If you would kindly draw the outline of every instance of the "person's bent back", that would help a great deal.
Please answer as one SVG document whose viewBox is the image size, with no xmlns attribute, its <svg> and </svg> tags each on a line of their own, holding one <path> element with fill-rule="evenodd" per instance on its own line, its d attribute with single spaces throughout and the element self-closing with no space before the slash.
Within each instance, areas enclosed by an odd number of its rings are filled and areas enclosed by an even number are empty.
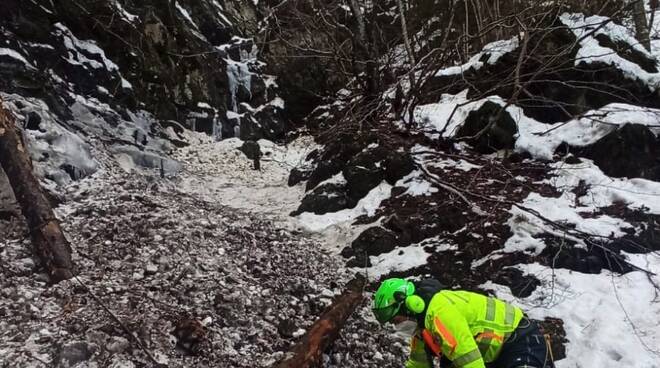
<svg viewBox="0 0 660 368">
<path fill-rule="evenodd" d="M 417 321 L 417 329 L 411 341 L 411 352 L 405 368 L 432 368 L 434 356 L 451 361 L 455 367 L 478 368 L 487 367 L 500 368 L 518 368 L 529 367 L 542 368 L 551 366 L 547 360 L 547 348 L 545 340 L 536 324 L 526 318 L 521 309 L 498 299 L 467 291 L 442 290 L 442 286 L 438 281 L 430 279 L 419 282 L 412 282 L 402 279 L 388 279 L 383 282 L 375 294 L 373 311 L 379 322 L 398 322 L 409 319 Z"/>
</svg>

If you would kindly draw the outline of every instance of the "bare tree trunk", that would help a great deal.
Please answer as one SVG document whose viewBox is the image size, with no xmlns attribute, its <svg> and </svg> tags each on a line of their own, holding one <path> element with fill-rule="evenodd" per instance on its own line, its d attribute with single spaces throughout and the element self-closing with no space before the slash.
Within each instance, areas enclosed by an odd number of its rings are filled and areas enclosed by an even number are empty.
<svg viewBox="0 0 660 368">
<path fill-rule="evenodd" d="M 646 17 L 645 2 L 642 0 L 633 0 L 633 18 L 635 25 L 637 38 L 642 45 L 648 50 L 650 51 L 651 47 L 650 42 L 650 34 L 648 22 Z"/>
<path fill-rule="evenodd" d="M 73 263 L 71 259 L 71 247 L 63 233 L 49 203 L 46 198 L 37 180 L 33 175 L 31 162 L 25 147 L 16 130 L 14 116 L 4 108 L 0 99 L 0 165 L 6 174 L 29 228 L 34 250 L 48 273 L 51 282 L 55 283 L 73 277 Z"/>
<path fill-rule="evenodd" d="M 318 320 L 310 328 L 300 342 L 296 345 L 292 351 L 294 355 L 290 358 L 277 364 L 274 368 L 310 368 L 320 366 L 320 361 L 323 353 L 337 338 L 341 329 L 349 317 L 360 304 L 362 300 L 362 290 L 365 284 L 364 278 L 356 278 L 347 285 L 347 290 L 339 297 L 334 302 Z"/>
<path fill-rule="evenodd" d="M 405 11 L 402 0 L 397 0 L 397 6 L 399 9 L 399 13 L 401 24 L 401 29 L 405 47 L 408 55 L 410 66 L 408 73 L 409 82 L 410 84 L 409 89 L 409 93 L 412 93 L 412 89 L 416 86 L 415 75 L 415 69 L 416 63 L 414 51 L 411 45 L 409 36 L 407 28 L 407 24 L 405 16 Z M 410 129 L 412 124 L 412 117 L 410 123 L 411 124 L 406 124 L 407 129 Z M 397 87 L 397 92 L 399 92 L 400 84 Z"/>
<path fill-rule="evenodd" d="M 378 69 L 376 57 L 373 53 L 373 49 L 367 31 L 367 26 L 366 21 L 362 7 L 358 0 L 350 0 L 349 3 L 351 11 L 357 23 L 358 31 L 357 38 L 353 43 L 356 47 L 356 49 L 361 51 L 362 57 L 366 70 L 365 74 L 366 78 L 365 82 L 366 88 L 366 96 L 369 100 L 375 98 L 378 88 Z"/>
<path fill-rule="evenodd" d="M 409 35 L 408 36 L 407 24 L 405 16 L 405 10 L 403 6 L 402 0 L 397 0 L 397 5 L 399 9 L 399 13 L 401 22 L 401 27 L 404 44 L 410 61 L 411 69 L 416 64 L 414 52 L 411 45 Z M 414 81 L 411 81 L 411 87 L 414 83 Z"/>
<path fill-rule="evenodd" d="M 655 33 L 656 31 L 654 28 L 655 20 L 655 16 L 658 8 L 659 2 L 658 0 L 650 0 L 649 4 L 650 6 L 651 15 L 649 21 L 649 28 L 650 38 L 655 37 Z"/>
</svg>

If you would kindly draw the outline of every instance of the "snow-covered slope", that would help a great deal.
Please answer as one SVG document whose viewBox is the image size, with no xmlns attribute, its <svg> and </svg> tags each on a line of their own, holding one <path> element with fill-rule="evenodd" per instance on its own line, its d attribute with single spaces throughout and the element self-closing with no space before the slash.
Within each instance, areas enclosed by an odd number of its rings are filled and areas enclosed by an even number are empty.
<svg viewBox="0 0 660 368">
<path fill-rule="evenodd" d="M 552 73 L 543 74 L 547 65 L 553 65 L 552 54 L 521 59 L 522 37 L 488 44 L 464 64 L 440 69 L 426 88 L 422 103 L 413 110 L 415 126 L 410 134 L 396 121 L 390 130 L 380 128 L 380 136 L 344 150 L 380 157 L 372 146 L 405 151 L 413 157 L 416 168 L 385 189 L 370 181 L 371 190 L 355 207 L 325 214 L 303 213 L 297 217 L 311 226 L 319 223 L 336 224 L 356 213 L 363 215 L 349 227 L 353 232 L 341 254 L 348 258 L 347 266 L 363 269 L 375 281 L 390 276 L 436 277 L 453 287 L 486 290 L 523 307 L 552 334 L 557 367 L 657 367 L 660 361 L 659 302 L 660 233 L 660 120 L 657 59 L 635 41 L 630 30 L 603 17 L 586 17 L 580 14 L 562 14 L 557 21 L 565 26 L 528 36 L 529 49 L 546 50 L 563 42 L 565 55 Z M 324 185 L 315 176 L 328 177 L 338 170 L 345 176 L 360 167 L 359 160 L 346 160 L 330 142 L 326 155 L 316 159 L 316 167 L 309 176 L 308 197 L 321 203 L 331 197 L 344 198 L 336 188 L 320 196 L 317 189 Z M 521 76 L 539 75 L 537 80 L 523 80 L 526 95 L 516 100 L 507 84 L 519 60 L 523 60 Z M 321 107 L 311 116 L 312 124 L 342 114 L 342 108 L 351 104 L 341 97 L 333 104 Z M 347 181 L 348 192 L 362 183 Z M 375 209 L 364 210 L 366 202 L 377 204 Z M 363 169 L 377 174 L 377 169 L 363 165 Z M 395 86 L 387 96 L 394 100 Z"/>
</svg>

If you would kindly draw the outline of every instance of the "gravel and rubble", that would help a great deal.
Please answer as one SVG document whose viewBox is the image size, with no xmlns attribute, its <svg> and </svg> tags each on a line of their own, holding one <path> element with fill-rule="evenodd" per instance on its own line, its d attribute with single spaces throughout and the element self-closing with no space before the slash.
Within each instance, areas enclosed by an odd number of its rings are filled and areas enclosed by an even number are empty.
<svg viewBox="0 0 660 368">
<path fill-rule="evenodd" d="M 14 217 L 0 221 L 0 233 L 7 234 L 0 242 L 0 342 L 0 367 L 151 367 L 154 360 L 171 367 L 268 367 L 279 359 L 342 289 L 352 275 L 341 267 L 340 261 L 317 241 L 297 232 L 279 227 L 265 216 L 226 206 L 204 194 L 179 188 L 180 178 L 161 179 L 157 172 L 128 173 L 107 167 L 91 177 L 68 186 L 57 212 L 74 249 L 74 259 L 79 269 L 78 277 L 50 287 L 31 255 L 29 238 L 21 219 Z M 368 304 L 365 300 L 364 308 L 351 319 L 336 346 L 338 353 L 326 355 L 329 367 L 400 367 L 405 344 L 369 318 Z M 131 330 L 140 343 L 127 334 L 125 329 Z"/>
</svg>

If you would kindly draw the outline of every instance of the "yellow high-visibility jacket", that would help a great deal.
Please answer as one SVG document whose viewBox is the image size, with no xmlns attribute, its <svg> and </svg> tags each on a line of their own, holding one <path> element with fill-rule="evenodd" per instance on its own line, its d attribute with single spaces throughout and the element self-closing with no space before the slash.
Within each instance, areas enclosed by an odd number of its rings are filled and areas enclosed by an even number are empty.
<svg viewBox="0 0 660 368">
<path fill-rule="evenodd" d="M 471 292 L 443 290 L 434 295 L 430 302 L 425 315 L 423 329 L 420 325 L 411 342 L 411 353 L 405 368 L 431 368 L 433 356 L 429 355 L 428 350 L 438 357 L 443 356 L 452 361 L 454 367 L 477 368 L 484 368 L 485 364 L 496 360 L 504 343 L 517 327 L 524 314 L 521 309 L 497 299 Z"/>
</svg>

